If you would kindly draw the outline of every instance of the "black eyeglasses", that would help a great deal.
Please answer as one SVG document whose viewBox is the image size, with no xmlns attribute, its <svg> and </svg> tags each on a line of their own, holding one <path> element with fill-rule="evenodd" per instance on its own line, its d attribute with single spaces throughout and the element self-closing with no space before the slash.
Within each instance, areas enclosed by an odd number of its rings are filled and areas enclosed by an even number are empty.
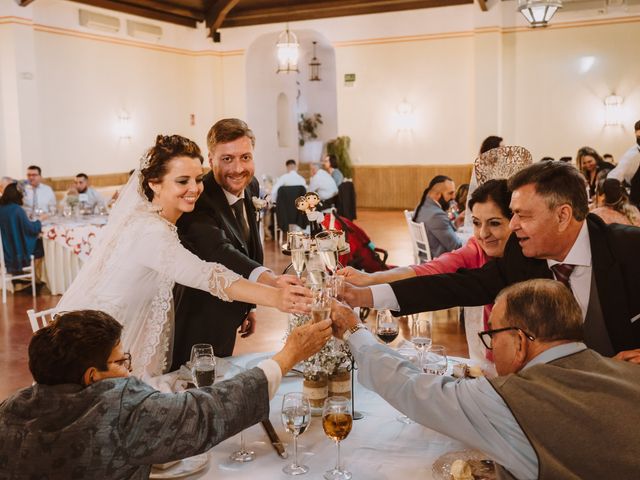
<svg viewBox="0 0 640 480">
<path fill-rule="evenodd" d="M 529 340 L 534 341 L 535 337 L 522 329 L 518 327 L 511 327 L 507 327 L 496 329 L 492 329 L 480 332 L 477 333 L 485 347 L 489 350 L 493 349 L 492 345 L 492 341 L 493 335 L 501 332 L 514 330 L 522 332 Z"/>
<path fill-rule="evenodd" d="M 109 364 L 115 364 L 121 367 L 127 368 L 126 369 L 130 372 L 132 371 L 131 367 L 132 357 L 130 353 L 126 351 L 123 355 L 123 358 L 113 361 L 106 362 Z"/>
</svg>

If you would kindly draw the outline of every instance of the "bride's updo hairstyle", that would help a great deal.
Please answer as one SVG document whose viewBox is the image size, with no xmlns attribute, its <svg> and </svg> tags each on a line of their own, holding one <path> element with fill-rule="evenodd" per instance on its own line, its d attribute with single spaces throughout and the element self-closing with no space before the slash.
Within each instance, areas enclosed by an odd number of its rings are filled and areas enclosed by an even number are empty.
<svg viewBox="0 0 640 480">
<path fill-rule="evenodd" d="M 149 184 L 161 182 L 167 172 L 169 162 L 174 158 L 182 156 L 199 159 L 201 165 L 204 160 L 199 147 L 195 142 L 179 135 L 158 135 L 154 146 L 149 150 L 145 156 L 141 166 L 142 186 L 144 192 L 149 201 L 153 200 L 154 194 Z"/>
</svg>

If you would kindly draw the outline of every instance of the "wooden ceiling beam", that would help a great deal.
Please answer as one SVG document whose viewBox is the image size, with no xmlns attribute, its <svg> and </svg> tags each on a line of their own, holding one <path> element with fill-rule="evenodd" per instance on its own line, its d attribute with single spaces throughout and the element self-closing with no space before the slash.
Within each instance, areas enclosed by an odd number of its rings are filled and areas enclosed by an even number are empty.
<svg viewBox="0 0 640 480">
<path fill-rule="evenodd" d="M 19 6 L 24 7 L 25 7 L 32 3 L 35 0 L 19 0 Z"/>
<path fill-rule="evenodd" d="M 206 24 L 210 31 L 209 36 L 214 39 L 216 38 L 216 32 L 222 25 L 230 11 L 238 4 L 240 0 L 215 0 L 209 9 L 206 14 Z"/>
<path fill-rule="evenodd" d="M 488 9 L 487 5 L 486 0 L 478 0 L 479 8 L 480 6 L 481 11 L 485 12 L 489 10 Z"/>
<path fill-rule="evenodd" d="M 166 13 L 153 9 L 143 7 L 139 7 L 134 5 L 113 0 L 72 0 L 78 3 L 89 5 L 144 17 L 194 28 L 196 27 L 197 21 L 201 21 L 201 18 L 188 17 Z"/>
<path fill-rule="evenodd" d="M 318 2 L 300 3 L 296 2 L 286 6 L 259 8 L 242 8 L 242 3 L 235 9 L 227 15 L 221 27 L 232 27 L 305 20 L 386 12 L 467 4 L 471 4 L 474 0 L 404 0 L 391 2 L 384 0 L 327 0 Z"/>
</svg>

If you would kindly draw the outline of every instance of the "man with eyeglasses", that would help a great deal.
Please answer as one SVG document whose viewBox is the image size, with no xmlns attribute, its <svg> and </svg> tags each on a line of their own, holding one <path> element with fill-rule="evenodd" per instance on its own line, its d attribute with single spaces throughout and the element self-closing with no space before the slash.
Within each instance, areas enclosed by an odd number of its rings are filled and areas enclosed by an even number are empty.
<svg viewBox="0 0 640 480">
<path fill-rule="evenodd" d="M 640 468 L 640 408 L 640 366 L 604 357 L 584 345 L 581 310 L 577 301 L 568 289 L 558 281 L 537 279 L 516 284 L 505 289 L 499 294 L 490 317 L 489 330 L 479 333 L 486 346 L 493 351 L 498 378 L 458 379 L 452 377 L 427 374 L 393 350 L 379 343 L 360 323 L 351 308 L 335 305 L 332 312 L 334 335 L 347 341 L 359 367 L 358 379 L 367 388 L 379 394 L 395 408 L 417 422 L 484 452 L 498 464 L 499 478 L 537 479 L 636 479 Z"/>
<path fill-rule="evenodd" d="M 218 443 L 269 417 L 269 400 L 274 396 L 283 375 L 298 362 L 317 352 L 331 335 L 330 320 L 294 329 L 282 350 L 253 368 L 212 386 L 175 393 L 161 393 L 129 374 L 132 356 L 122 350 L 120 341 L 122 326 L 105 312 L 87 310 L 61 313 L 53 323 L 37 331 L 29 344 L 29 368 L 36 382 L 33 386 L 21 390 L 0 404 L 0 478 L 113 479 L 140 479 L 149 477 L 152 464 L 165 463 L 205 452 Z"/>
</svg>

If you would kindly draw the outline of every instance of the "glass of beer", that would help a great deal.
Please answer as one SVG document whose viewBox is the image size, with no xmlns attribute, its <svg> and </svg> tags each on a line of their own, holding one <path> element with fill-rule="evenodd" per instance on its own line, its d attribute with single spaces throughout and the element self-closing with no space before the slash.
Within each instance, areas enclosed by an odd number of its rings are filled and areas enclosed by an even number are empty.
<svg viewBox="0 0 640 480">
<path fill-rule="evenodd" d="M 216 363 L 212 345 L 208 344 L 196 344 L 192 346 L 191 355 L 191 370 L 194 383 L 198 388 L 213 385 L 215 378 L 215 371 Z"/>
<path fill-rule="evenodd" d="M 342 468 L 340 456 L 340 442 L 348 436 L 352 428 L 353 419 L 352 417 L 351 400 L 340 396 L 334 396 L 326 399 L 323 410 L 323 429 L 327 437 L 336 442 L 337 452 L 337 458 L 335 467 L 325 473 L 323 477 L 327 480 L 346 480 L 351 479 L 352 473 Z"/>
</svg>

